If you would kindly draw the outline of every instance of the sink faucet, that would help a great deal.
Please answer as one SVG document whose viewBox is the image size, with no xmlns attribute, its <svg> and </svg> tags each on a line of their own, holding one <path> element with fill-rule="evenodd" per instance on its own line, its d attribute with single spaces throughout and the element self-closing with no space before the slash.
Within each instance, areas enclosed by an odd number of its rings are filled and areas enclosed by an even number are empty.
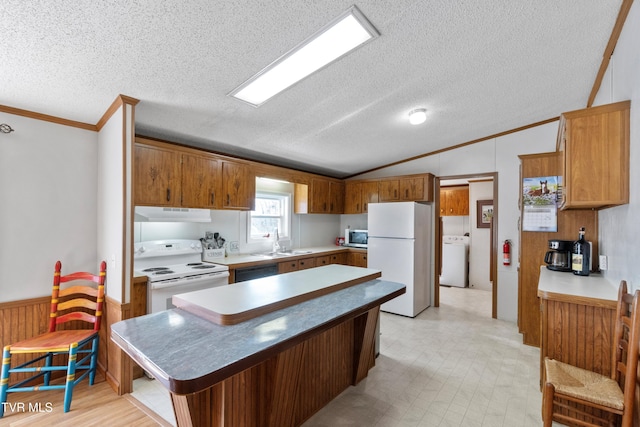
<svg viewBox="0 0 640 427">
<path fill-rule="evenodd" d="M 276 252 L 280 249 L 278 229 L 276 227 L 274 235 L 273 251 Z"/>
</svg>

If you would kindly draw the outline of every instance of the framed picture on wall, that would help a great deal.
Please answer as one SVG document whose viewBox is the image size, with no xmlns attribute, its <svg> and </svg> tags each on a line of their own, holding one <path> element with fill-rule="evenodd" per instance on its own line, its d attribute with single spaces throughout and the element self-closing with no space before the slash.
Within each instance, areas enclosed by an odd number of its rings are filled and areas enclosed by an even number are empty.
<svg viewBox="0 0 640 427">
<path fill-rule="evenodd" d="M 490 228 L 490 224 L 493 216 L 493 200 L 477 200 L 477 210 L 476 214 L 477 218 L 477 228 Z"/>
</svg>

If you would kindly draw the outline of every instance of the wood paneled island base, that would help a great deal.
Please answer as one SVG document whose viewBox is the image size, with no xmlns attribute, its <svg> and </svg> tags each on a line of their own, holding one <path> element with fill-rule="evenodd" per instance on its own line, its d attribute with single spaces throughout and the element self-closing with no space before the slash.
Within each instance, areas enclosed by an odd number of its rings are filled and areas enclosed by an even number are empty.
<svg viewBox="0 0 640 427">
<path fill-rule="evenodd" d="M 364 314 L 340 324 L 293 347 L 257 365 L 243 371 L 203 391 L 187 395 L 171 394 L 178 426 L 271 426 L 275 427 L 298 426 L 351 385 L 355 385 L 367 375 L 368 370 L 374 366 L 374 333 L 379 311 L 378 306 Z"/>
<path fill-rule="evenodd" d="M 272 426 L 277 427 L 298 426 L 348 387 L 359 383 L 375 364 L 375 334 L 381 304 L 405 292 L 405 285 L 381 280 L 371 280 L 234 325 L 218 325 L 179 309 L 170 310 L 120 322 L 112 326 L 112 339 L 138 363 L 152 374 L 169 389 L 178 426 Z M 346 267 L 361 270 L 365 278 L 372 270 Z"/>
</svg>

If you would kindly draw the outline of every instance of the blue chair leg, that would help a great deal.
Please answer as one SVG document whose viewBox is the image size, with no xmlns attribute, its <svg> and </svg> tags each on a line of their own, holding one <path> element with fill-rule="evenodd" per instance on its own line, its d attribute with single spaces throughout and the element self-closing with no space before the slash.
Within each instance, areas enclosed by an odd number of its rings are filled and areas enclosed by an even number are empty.
<svg viewBox="0 0 640 427">
<path fill-rule="evenodd" d="M 99 336 L 95 336 L 93 340 L 92 347 L 92 353 L 90 361 L 89 384 L 90 385 L 94 385 L 95 376 L 97 369 L 98 350 L 99 346 Z"/>
<path fill-rule="evenodd" d="M 73 388 L 75 384 L 75 377 L 76 365 L 77 351 L 78 343 L 74 343 L 70 346 L 69 353 L 68 368 L 67 372 L 65 388 L 64 405 L 64 413 L 69 412 L 72 398 Z"/>
<path fill-rule="evenodd" d="M 45 367 L 52 367 L 53 353 L 48 353 L 45 360 Z M 44 376 L 44 385 L 49 387 L 49 383 L 51 375 L 51 371 L 46 370 Z"/>
<path fill-rule="evenodd" d="M 2 365 L 0 375 L 0 418 L 2 418 L 4 414 L 4 404 L 7 400 L 7 391 L 9 383 L 9 372 L 11 360 L 10 350 L 10 346 L 5 346 L 3 350 Z"/>
</svg>

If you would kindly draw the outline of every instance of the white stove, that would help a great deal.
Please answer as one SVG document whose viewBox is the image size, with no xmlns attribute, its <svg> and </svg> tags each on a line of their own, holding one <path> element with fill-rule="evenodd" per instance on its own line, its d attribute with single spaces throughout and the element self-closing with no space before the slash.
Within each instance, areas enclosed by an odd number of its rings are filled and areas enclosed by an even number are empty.
<svg viewBox="0 0 640 427">
<path fill-rule="evenodd" d="M 202 244 L 197 240 L 173 239 L 175 240 L 161 240 L 141 242 L 134 244 L 134 269 L 138 275 L 146 275 L 148 279 L 148 301 L 147 312 L 152 313 L 175 307 L 171 302 L 172 295 L 220 286 L 227 285 L 229 275 L 228 266 L 201 261 L 202 253 Z"/>
</svg>

